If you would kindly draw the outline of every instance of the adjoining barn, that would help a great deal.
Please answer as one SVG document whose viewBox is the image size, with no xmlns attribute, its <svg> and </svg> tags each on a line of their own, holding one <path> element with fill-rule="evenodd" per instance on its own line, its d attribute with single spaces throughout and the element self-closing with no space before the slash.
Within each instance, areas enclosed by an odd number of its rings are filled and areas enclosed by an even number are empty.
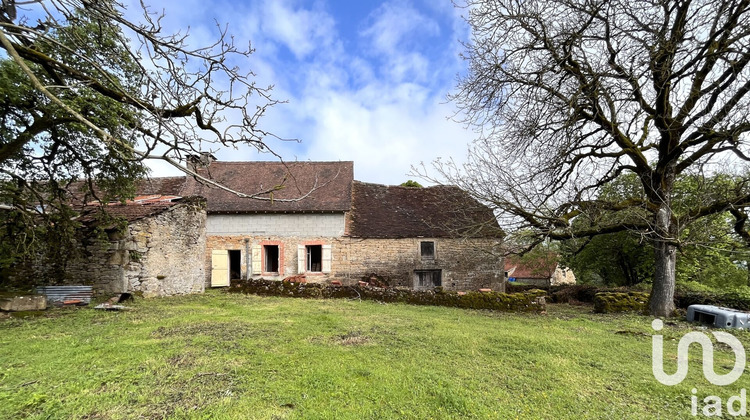
<svg viewBox="0 0 750 420">
<path fill-rule="evenodd" d="M 129 203 L 108 205 L 103 209 L 111 219 L 107 219 L 111 224 L 102 226 L 94 213 L 98 208 L 87 206 L 80 217 L 82 224 L 81 240 L 75 249 L 68 250 L 62 258 L 51 252 L 36 255 L 22 265 L 14 268 L 11 279 L 16 284 L 53 285 L 92 285 L 95 293 L 105 295 L 124 293 L 139 293 L 146 297 L 175 295 L 201 292 L 205 290 L 203 255 L 205 251 L 205 202 L 202 198 L 185 199 L 175 196 L 150 195 L 137 197 Z"/>
</svg>

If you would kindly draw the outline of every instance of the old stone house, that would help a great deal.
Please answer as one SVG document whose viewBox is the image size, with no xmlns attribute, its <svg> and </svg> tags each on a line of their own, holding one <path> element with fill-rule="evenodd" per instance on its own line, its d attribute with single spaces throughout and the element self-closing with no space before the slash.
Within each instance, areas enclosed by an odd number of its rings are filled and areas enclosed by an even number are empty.
<svg viewBox="0 0 750 420">
<path fill-rule="evenodd" d="M 124 219 L 128 227 L 123 231 L 110 230 L 108 238 L 85 245 L 85 253 L 66 262 L 53 283 L 93 284 L 98 293 L 142 292 L 147 297 L 201 292 L 206 287 L 228 286 L 231 278 L 260 278 L 281 280 L 293 276 L 303 276 L 307 282 L 339 282 L 352 285 L 364 279 L 393 286 L 421 289 L 441 286 L 449 290 L 504 289 L 503 261 L 498 250 L 502 237 L 492 212 L 458 188 L 445 186 L 418 188 L 379 185 L 353 181 L 353 162 L 197 162 L 197 173 L 236 192 L 248 195 L 258 195 L 258 199 L 241 198 L 237 194 L 206 185 L 191 177 L 166 177 L 149 179 L 139 184 L 137 200 L 105 207 L 109 214 Z M 51 266 L 38 263 L 33 266 L 35 279 L 53 279 L 43 272 Z"/>
<path fill-rule="evenodd" d="M 179 195 L 193 195 L 205 197 L 207 201 L 206 250 L 205 256 L 207 284 L 215 287 L 228 285 L 230 278 L 260 277 L 280 280 L 290 276 L 305 275 L 306 281 L 317 282 L 339 281 L 350 284 L 371 277 L 392 286 L 427 288 L 439 286 L 455 290 L 487 288 L 503 291 L 504 283 L 502 260 L 496 251 L 501 239 L 493 213 L 456 187 L 407 188 L 364 183 L 353 180 L 353 162 L 212 162 L 198 172 L 235 191 L 250 194 L 274 190 L 267 200 L 252 200 L 187 179 Z"/>
</svg>

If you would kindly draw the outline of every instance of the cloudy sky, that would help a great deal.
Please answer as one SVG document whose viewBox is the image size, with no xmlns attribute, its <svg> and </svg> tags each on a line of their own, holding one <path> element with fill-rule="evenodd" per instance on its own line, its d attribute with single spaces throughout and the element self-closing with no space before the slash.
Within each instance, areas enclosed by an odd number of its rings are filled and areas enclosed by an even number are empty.
<svg viewBox="0 0 750 420">
<path fill-rule="evenodd" d="M 439 157 L 464 161 L 468 144 L 474 136 L 459 123 L 449 120 L 455 107 L 444 99 L 454 87 L 457 74 L 464 73 L 466 64 L 458 57 L 462 49 L 459 41 L 468 39 L 468 28 L 461 17 L 462 10 L 455 9 L 449 0 L 410 0 L 388 1 L 364 0 L 247 0 L 243 2 L 181 0 L 148 2 L 155 9 L 165 9 L 167 28 L 190 27 L 191 34 L 200 43 L 216 37 L 215 22 L 226 23 L 239 45 L 251 42 L 256 51 L 242 66 L 256 73 L 258 85 L 275 85 L 273 96 L 288 103 L 274 107 L 262 123 L 263 128 L 283 138 L 300 139 L 299 143 L 270 140 L 269 144 L 287 160 L 351 160 L 355 162 L 355 179 L 397 185 L 409 178 L 410 167 L 421 162 L 428 164 Z M 226 150 L 217 153 L 219 160 L 264 160 L 272 158 L 249 149 Z M 167 174 L 163 167 L 155 166 L 155 175 Z"/>
</svg>

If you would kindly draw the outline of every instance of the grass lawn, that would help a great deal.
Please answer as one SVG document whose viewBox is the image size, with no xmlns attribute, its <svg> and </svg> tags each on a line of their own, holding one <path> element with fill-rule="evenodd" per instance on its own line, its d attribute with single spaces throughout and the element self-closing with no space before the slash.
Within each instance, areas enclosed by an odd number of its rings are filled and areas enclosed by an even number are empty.
<svg viewBox="0 0 750 420">
<path fill-rule="evenodd" d="M 705 396 L 718 395 L 725 402 L 743 388 L 750 388 L 750 372 L 728 387 L 711 386 L 702 376 L 698 347 L 692 349 L 689 377 L 680 385 L 669 387 L 656 382 L 651 371 L 651 318 L 633 315 L 593 315 L 590 308 L 551 304 L 546 315 L 532 315 L 342 300 L 307 300 L 234 295 L 213 291 L 204 295 L 136 301 L 128 312 L 102 312 L 90 308 L 48 311 L 43 317 L 0 319 L 0 418 L 230 418 L 289 419 L 432 418 L 552 418 L 691 418 L 691 388 L 697 388 L 700 404 Z M 676 341 L 693 326 L 679 322 L 664 327 L 666 372 L 675 372 Z M 735 361 L 727 346 L 716 348 L 716 373 L 726 373 Z M 750 332 L 733 332 L 749 350 Z"/>
</svg>

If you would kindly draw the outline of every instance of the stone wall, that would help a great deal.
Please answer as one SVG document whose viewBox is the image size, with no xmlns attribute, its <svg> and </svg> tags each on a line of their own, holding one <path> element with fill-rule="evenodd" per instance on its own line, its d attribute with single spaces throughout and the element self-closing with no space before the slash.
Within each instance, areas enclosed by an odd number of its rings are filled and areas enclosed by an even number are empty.
<svg viewBox="0 0 750 420">
<path fill-rule="evenodd" d="M 345 246 L 340 238 L 314 236 L 310 237 L 296 236 L 250 236 L 230 235 L 224 236 L 208 235 L 206 241 L 205 262 L 206 268 L 206 286 L 210 285 L 212 250 L 235 250 L 240 251 L 241 258 L 240 263 L 241 270 L 239 278 L 258 277 L 280 280 L 286 277 L 299 274 L 298 269 L 298 245 L 330 245 L 332 252 L 332 265 L 330 273 L 306 273 L 310 282 L 324 282 L 334 278 L 338 278 L 341 272 Z M 262 271 L 252 272 L 252 248 L 264 245 L 278 245 L 280 254 L 278 275 Z"/>
<path fill-rule="evenodd" d="M 52 261 L 40 255 L 26 267 L 17 269 L 14 275 L 27 284 L 43 285 L 54 284 L 69 284 L 92 285 L 97 295 L 109 295 L 126 292 L 142 293 L 145 297 L 162 296 L 202 292 L 204 288 L 205 269 L 202 257 L 205 252 L 205 230 L 206 214 L 204 200 L 176 204 L 159 214 L 130 222 L 124 231 L 109 231 L 106 238 L 87 238 L 87 244 L 70 253 L 71 257 L 64 261 Z"/>
<path fill-rule="evenodd" d="M 447 290 L 476 290 L 482 288 L 488 288 L 498 291 L 504 291 L 504 281 L 503 260 L 498 251 L 499 242 L 493 239 L 410 238 L 398 239 L 347 239 L 346 254 L 342 259 L 344 263 L 341 272 L 350 283 L 373 273 L 391 286 L 396 286 L 413 288 L 415 284 L 415 270 L 441 270 L 442 287 Z M 420 245 L 424 241 L 435 242 L 434 258 L 421 258 Z"/>
<path fill-rule="evenodd" d="M 129 240 L 121 243 L 129 257 L 123 266 L 125 287 L 127 291 L 141 291 L 145 297 L 158 296 L 166 296 L 204 292 L 205 267 L 201 257 L 205 252 L 206 234 L 205 224 L 206 220 L 205 210 L 197 207 L 180 205 L 155 217 L 144 219 L 132 224 L 129 228 Z"/>
<path fill-rule="evenodd" d="M 260 277 L 279 280 L 294 275 L 305 274 L 307 282 L 322 283 L 337 280 L 346 285 L 353 285 L 364 278 L 375 277 L 389 286 L 414 288 L 415 284 L 415 270 L 441 270 L 442 286 L 447 290 L 473 290 L 488 288 L 498 291 L 504 291 L 503 261 L 496 251 L 497 240 L 483 239 L 409 238 L 403 239 L 361 239 L 344 237 L 262 236 L 250 236 L 230 235 L 224 236 L 208 235 L 205 256 L 206 268 L 206 284 L 210 285 L 211 250 L 240 250 L 241 279 Z M 331 245 L 331 273 L 298 273 L 298 245 L 309 245 L 314 244 Z M 280 250 L 280 270 L 277 275 L 265 272 L 252 272 L 252 248 L 269 244 L 278 245 Z M 423 241 L 435 242 L 434 258 L 422 259 L 419 244 Z"/>
</svg>

